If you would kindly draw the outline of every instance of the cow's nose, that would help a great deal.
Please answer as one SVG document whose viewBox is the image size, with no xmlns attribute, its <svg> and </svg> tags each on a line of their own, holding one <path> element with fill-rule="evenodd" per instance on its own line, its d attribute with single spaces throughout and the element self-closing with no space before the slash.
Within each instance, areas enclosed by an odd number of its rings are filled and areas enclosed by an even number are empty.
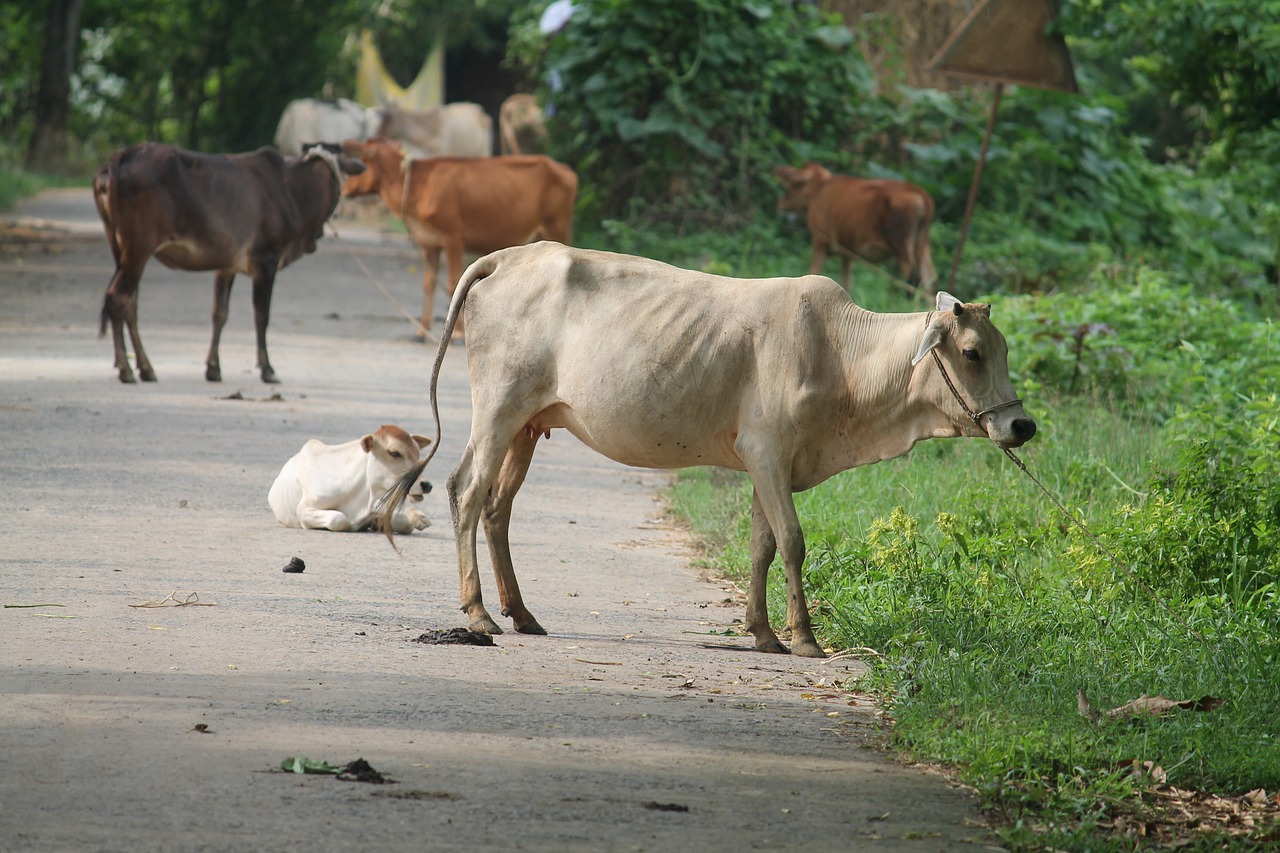
<svg viewBox="0 0 1280 853">
<path fill-rule="evenodd" d="M 430 482 L 425 480 L 420 482 L 421 488 L 424 494 L 429 494 L 432 490 L 433 486 Z M 1032 424 L 1032 431 L 1034 434 L 1034 424 Z"/>
<path fill-rule="evenodd" d="M 1037 428 L 1035 422 L 1028 418 L 1021 418 L 1013 421 L 1011 427 L 1014 435 L 1018 440 L 1020 444 L 1030 440 L 1035 435 Z"/>
</svg>

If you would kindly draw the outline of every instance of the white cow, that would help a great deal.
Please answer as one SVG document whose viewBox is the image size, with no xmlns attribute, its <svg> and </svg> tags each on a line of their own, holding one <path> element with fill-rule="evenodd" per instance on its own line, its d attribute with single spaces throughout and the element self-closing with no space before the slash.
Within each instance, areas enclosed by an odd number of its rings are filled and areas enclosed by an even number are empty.
<svg viewBox="0 0 1280 853">
<path fill-rule="evenodd" d="M 328 445 L 312 438 L 285 464 L 269 492 L 268 501 L 278 521 L 284 526 L 337 531 L 356 531 L 367 529 L 379 521 L 375 513 L 378 501 L 419 459 L 420 451 L 431 443 L 431 439 L 418 435 L 411 435 L 397 425 L 383 425 L 375 432 L 344 444 Z M 422 480 L 407 487 L 405 495 L 387 508 L 389 518 L 380 520 L 393 532 L 405 534 L 428 527 L 431 522 L 421 511 L 404 506 L 404 500 L 421 501 L 431 485 Z"/>
<path fill-rule="evenodd" d="M 842 288 L 824 276 L 743 280 L 678 269 L 655 261 L 544 242 L 491 253 L 469 266 L 454 295 L 431 375 L 431 402 L 439 439 L 437 379 L 454 325 L 464 308 L 473 409 L 471 438 L 447 485 L 456 533 L 462 604 L 473 630 L 501 633 L 482 603 L 476 553 L 477 526 L 483 521 L 504 613 L 522 633 L 545 633 L 523 603 L 512 565 L 508 532 L 512 500 L 523 481 L 539 438 L 563 427 L 592 448 L 623 464 L 660 469 L 713 465 L 749 473 L 753 483 L 750 585 L 745 623 L 760 651 L 788 652 L 768 623 L 765 601 L 766 572 L 779 549 L 785 566 L 792 648 L 797 655 L 823 657 L 812 631 L 800 574 L 806 550 L 792 497 L 843 470 L 903 455 L 920 439 L 979 435 L 1009 449 L 1030 440 L 1037 428 L 1015 396 L 1008 374 L 1006 341 L 989 319 L 989 305 L 963 304 L 948 294 L 938 293 L 936 312 L 877 314 L 854 305 Z M 403 475 L 387 501 L 408 494 L 431 455 Z"/>
<path fill-rule="evenodd" d="M 392 103 L 385 104 L 375 135 L 400 142 L 407 156 L 421 158 L 446 156 L 459 157 L 487 157 L 493 154 L 492 120 L 480 105 L 468 102 L 456 102 L 420 111 L 409 110 Z"/>
<path fill-rule="evenodd" d="M 275 135 L 275 146 L 285 155 L 300 156 L 302 144 L 313 142 L 340 143 L 350 139 L 364 140 L 376 133 L 382 120 L 382 108 L 366 108 L 353 101 L 345 99 L 331 100 L 305 98 L 290 102 L 282 114 Z"/>
</svg>

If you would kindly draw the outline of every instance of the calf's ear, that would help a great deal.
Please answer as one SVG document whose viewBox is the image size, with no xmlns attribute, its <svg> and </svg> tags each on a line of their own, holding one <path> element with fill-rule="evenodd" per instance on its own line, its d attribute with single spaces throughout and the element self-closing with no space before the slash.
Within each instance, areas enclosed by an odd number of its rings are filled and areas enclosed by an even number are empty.
<svg viewBox="0 0 1280 853">
<path fill-rule="evenodd" d="M 374 442 L 374 435 L 364 435 L 361 439 L 361 447 L 366 453 L 371 452 Z"/>
<path fill-rule="evenodd" d="M 945 331 L 942 325 L 935 319 L 928 324 L 918 350 L 911 363 L 913 367 L 921 361 L 929 351 L 941 344 L 945 335 Z"/>
<path fill-rule="evenodd" d="M 411 438 L 413 439 L 420 449 L 424 449 L 432 443 L 432 439 L 427 437 L 415 434 L 411 434 Z"/>
</svg>

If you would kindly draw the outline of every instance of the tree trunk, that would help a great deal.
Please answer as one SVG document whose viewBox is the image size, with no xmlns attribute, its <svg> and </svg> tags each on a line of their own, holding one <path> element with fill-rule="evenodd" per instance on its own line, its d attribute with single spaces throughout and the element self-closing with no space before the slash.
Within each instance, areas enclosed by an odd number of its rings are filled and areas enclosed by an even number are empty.
<svg viewBox="0 0 1280 853">
<path fill-rule="evenodd" d="M 71 76 L 76 66 L 79 38 L 79 23 L 84 0 L 49 0 L 41 75 L 36 104 L 35 126 L 26 158 L 27 169 L 59 173 L 67 169 L 68 141 L 67 132 Z"/>
</svg>

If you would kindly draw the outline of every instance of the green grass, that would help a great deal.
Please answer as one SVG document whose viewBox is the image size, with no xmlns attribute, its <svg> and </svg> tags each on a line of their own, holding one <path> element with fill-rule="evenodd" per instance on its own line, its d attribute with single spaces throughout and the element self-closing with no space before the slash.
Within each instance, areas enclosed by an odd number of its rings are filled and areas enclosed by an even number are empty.
<svg viewBox="0 0 1280 853">
<path fill-rule="evenodd" d="M 34 195 L 47 188 L 89 186 L 91 178 L 75 178 L 27 172 L 22 170 L 0 167 L 0 212 L 9 211 L 22 199 Z"/>
<path fill-rule="evenodd" d="M 1269 322 L 1142 269 L 1111 272 L 1053 297 L 994 297 L 994 316 L 1009 337 L 1014 378 L 1041 431 L 1020 453 L 1034 474 L 1119 557 L 1117 564 L 1073 528 L 1034 484 L 987 441 L 925 441 L 903 458 L 849 471 L 796 498 L 808 545 L 806 584 L 820 637 L 835 648 L 872 648 L 870 675 L 852 688 L 874 691 L 893 720 L 892 746 L 914 757 L 950 765 L 981 794 L 1014 849 L 1131 850 L 1142 845 L 1110 828 L 1118 815 L 1151 816 L 1153 779 L 1131 774 L 1133 760 L 1158 765 L 1170 786 L 1236 796 L 1257 788 L 1280 789 L 1280 462 L 1279 342 Z M 668 499 L 705 545 L 707 565 L 747 583 L 750 485 L 744 475 L 697 468 L 681 474 Z M 1160 719 L 1096 721 L 1078 712 L 1077 690 L 1102 711 L 1147 694 L 1177 699 L 1222 698 L 1224 706 L 1209 712 L 1182 711 Z M 748 273 L 740 263 L 721 260 L 741 248 L 704 241 L 694 255 L 665 247 L 678 264 Z M 1186 849 L 1238 849 L 1280 839 L 1274 825 L 1241 839 L 1224 834 L 1196 836 Z M 778 240 L 753 274 L 807 262 L 807 248 Z M 774 565 L 767 597 L 774 626 L 786 623 L 781 566 Z M 912 310 L 888 295 L 877 310 Z M 626 249 L 642 255 L 654 249 L 639 239 Z M 1079 350 L 1072 332 L 1089 323 Z"/>
</svg>

